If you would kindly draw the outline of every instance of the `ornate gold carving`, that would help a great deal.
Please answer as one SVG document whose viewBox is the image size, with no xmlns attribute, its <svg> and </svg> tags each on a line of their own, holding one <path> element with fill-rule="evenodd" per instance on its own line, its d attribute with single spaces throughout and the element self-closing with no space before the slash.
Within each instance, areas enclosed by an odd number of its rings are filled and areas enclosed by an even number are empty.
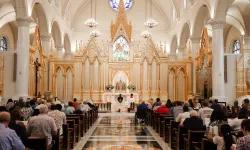
<svg viewBox="0 0 250 150">
<path fill-rule="evenodd" d="M 117 18 L 115 23 L 111 22 L 111 27 L 110 25 L 111 31 L 111 40 L 114 41 L 115 41 L 115 39 L 121 35 L 124 35 L 124 32 L 126 36 L 125 36 L 129 41 L 130 42 L 131 42 L 132 32 L 132 27 L 131 23 L 132 22 L 128 23 L 126 13 L 124 6 L 124 2 L 122 0 L 119 2 L 118 13 Z"/>
<path fill-rule="evenodd" d="M 212 82 L 212 51 L 210 50 L 208 33 L 207 32 L 207 28 L 204 28 L 203 30 L 201 44 L 198 57 L 196 57 L 196 77 L 197 91 L 196 91 L 200 96 L 204 98 L 208 98 L 211 96 Z"/>
<path fill-rule="evenodd" d="M 39 91 L 42 95 L 45 91 L 45 86 L 46 68 L 46 55 L 43 51 L 42 47 L 40 34 L 39 27 L 37 26 L 33 35 L 33 40 L 32 44 L 29 49 L 30 53 L 29 54 L 29 95 L 31 96 L 35 96 L 35 90 L 36 81 L 35 79 L 37 74 L 38 78 L 38 93 Z M 41 64 L 39 68 L 38 73 L 36 74 L 34 62 L 35 62 L 36 58 L 38 58 L 40 64 Z"/>
</svg>

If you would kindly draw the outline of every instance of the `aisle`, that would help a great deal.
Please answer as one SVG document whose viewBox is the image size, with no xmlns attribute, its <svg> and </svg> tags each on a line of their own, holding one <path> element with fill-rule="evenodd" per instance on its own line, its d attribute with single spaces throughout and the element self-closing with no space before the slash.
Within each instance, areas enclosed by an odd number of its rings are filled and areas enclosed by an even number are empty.
<svg viewBox="0 0 250 150">
<path fill-rule="evenodd" d="M 143 126 L 139 125 L 135 125 L 134 120 L 134 114 L 130 113 L 112 113 L 110 114 L 101 114 L 96 124 L 90 130 L 84 138 L 79 142 L 75 148 L 75 150 L 132 150 L 165 150 L 169 149 L 168 147 L 150 127 Z"/>
</svg>

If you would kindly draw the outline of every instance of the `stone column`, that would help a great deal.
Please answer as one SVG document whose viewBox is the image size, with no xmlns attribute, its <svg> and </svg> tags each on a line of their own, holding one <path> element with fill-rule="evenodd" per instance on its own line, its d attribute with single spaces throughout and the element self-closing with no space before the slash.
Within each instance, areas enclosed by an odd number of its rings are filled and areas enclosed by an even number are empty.
<svg viewBox="0 0 250 150">
<path fill-rule="evenodd" d="M 18 26 L 18 36 L 17 51 L 18 49 L 17 56 L 17 68 L 16 87 L 16 96 L 21 96 L 25 99 L 29 96 L 28 94 L 29 76 L 29 40 L 30 42 L 29 35 L 29 31 L 31 20 L 30 18 L 18 18 L 16 19 Z"/>
<path fill-rule="evenodd" d="M 63 51 L 64 46 L 62 45 L 58 45 L 54 47 L 58 50 L 57 51 L 58 59 L 63 59 L 64 54 Z"/>
<path fill-rule="evenodd" d="M 193 94 L 196 94 L 196 56 L 197 56 L 199 52 L 200 46 L 201 37 L 190 37 L 191 43 L 191 47 L 192 63 L 192 79 L 193 83 L 192 81 L 193 87 Z"/>
<path fill-rule="evenodd" d="M 178 60 L 183 60 L 184 58 L 184 56 L 185 46 L 179 45 L 177 47 L 178 52 L 177 56 Z"/>
<path fill-rule="evenodd" d="M 72 53 L 70 52 L 65 52 L 65 59 L 67 60 L 71 60 L 72 57 Z"/>
<path fill-rule="evenodd" d="M 225 94 L 224 74 L 224 42 L 223 31 L 225 22 L 223 21 L 211 21 L 212 29 L 212 36 L 213 40 L 212 45 L 212 85 L 212 91 L 213 99 L 217 99 L 221 102 L 225 102 L 226 101 Z"/>
<path fill-rule="evenodd" d="M 44 52 L 46 53 L 46 70 L 45 85 L 45 91 L 48 91 L 49 89 L 49 59 L 50 45 L 51 35 L 49 34 L 41 34 L 42 47 Z"/>
</svg>

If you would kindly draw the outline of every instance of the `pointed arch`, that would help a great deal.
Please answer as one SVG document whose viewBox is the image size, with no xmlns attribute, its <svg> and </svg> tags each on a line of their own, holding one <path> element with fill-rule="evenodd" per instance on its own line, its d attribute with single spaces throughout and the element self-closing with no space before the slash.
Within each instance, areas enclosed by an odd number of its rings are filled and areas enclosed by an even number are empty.
<svg viewBox="0 0 250 150">
<path fill-rule="evenodd" d="M 193 21 L 192 36 L 195 37 L 201 37 L 202 31 L 206 23 L 211 19 L 209 10 L 208 6 L 204 4 L 205 5 L 202 5 L 199 9 L 197 13 L 197 15 L 194 22 Z"/>
<path fill-rule="evenodd" d="M 71 52 L 71 44 L 70 39 L 68 34 L 67 32 L 64 36 L 64 45 L 63 43 L 65 51 L 66 52 Z"/>
<path fill-rule="evenodd" d="M 33 2 L 31 9 L 32 11 L 31 15 L 32 17 L 36 22 L 39 26 L 39 28 L 42 36 L 43 35 L 47 35 L 49 32 L 49 26 L 48 19 L 47 15 L 43 6 L 40 2 Z"/>
<path fill-rule="evenodd" d="M 185 47 L 188 40 L 190 36 L 190 25 L 187 21 L 186 23 L 183 24 L 185 25 L 183 25 L 180 37 L 180 43 L 179 41 L 180 44 L 178 45 Z"/>
<path fill-rule="evenodd" d="M 170 53 L 176 53 L 177 43 L 177 38 L 176 33 L 173 37 L 171 42 Z"/>
<path fill-rule="evenodd" d="M 58 22 L 54 20 L 52 23 L 52 26 L 51 31 L 52 37 L 55 43 L 55 47 L 58 46 L 62 46 L 62 37 L 61 39 L 62 35 L 61 37 L 62 33 L 61 35 L 61 30 Z"/>
</svg>

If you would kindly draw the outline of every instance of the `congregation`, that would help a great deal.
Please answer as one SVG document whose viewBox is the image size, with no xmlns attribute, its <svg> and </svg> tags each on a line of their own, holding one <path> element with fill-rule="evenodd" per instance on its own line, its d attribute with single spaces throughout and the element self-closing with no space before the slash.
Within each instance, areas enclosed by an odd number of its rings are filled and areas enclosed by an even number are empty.
<svg viewBox="0 0 250 150">
<path fill-rule="evenodd" d="M 199 100 L 196 98 L 187 102 L 177 101 L 172 102 L 171 100 L 168 100 L 167 103 L 161 102 L 158 97 L 155 102 L 151 99 L 149 103 L 143 102 L 137 106 L 136 118 L 139 122 L 153 127 L 153 128 L 159 135 L 165 139 L 165 142 L 170 144 L 171 149 L 183 149 L 194 150 L 192 149 L 201 150 L 211 149 L 224 150 L 250 150 L 250 123 L 249 114 L 250 110 L 249 99 L 244 99 L 242 106 L 238 106 L 238 101 L 235 101 L 232 107 L 228 106 L 224 103 L 219 103 L 217 99 L 208 101 L 204 100 Z M 198 135 L 189 135 L 196 132 L 202 133 Z M 190 144 L 188 144 L 188 140 L 192 140 Z M 170 134 L 170 138 L 168 137 Z M 175 127 L 173 126 L 178 125 Z"/>
<path fill-rule="evenodd" d="M 54 101 L 54 102 L 41 99 L 33 99 L 29 101 L 24 102 L 20 97 L 18 101 L 14 101 L 10 98 L 5 106 L 0 106 L 0 150 L 13 150 L 38 149 L 29 147 L 31 137 L 39 137 L 43 138 L 46 137 L 48 144 L 51 149 L 59 149 L 55 145 L 56 140 L 59 140 L 54 137 L 63 135 L 64 130 L 63 125 L 67 124 L 67 120 L 66 115 L 75 114 L 86 115 L 87 112 L 96 108 L 92 101 L 84 101 L 81 103 L 77 102 L 77 98 L 72 102 L 68 102 L 64 103 L 59 100 Z"/>
</svg>

